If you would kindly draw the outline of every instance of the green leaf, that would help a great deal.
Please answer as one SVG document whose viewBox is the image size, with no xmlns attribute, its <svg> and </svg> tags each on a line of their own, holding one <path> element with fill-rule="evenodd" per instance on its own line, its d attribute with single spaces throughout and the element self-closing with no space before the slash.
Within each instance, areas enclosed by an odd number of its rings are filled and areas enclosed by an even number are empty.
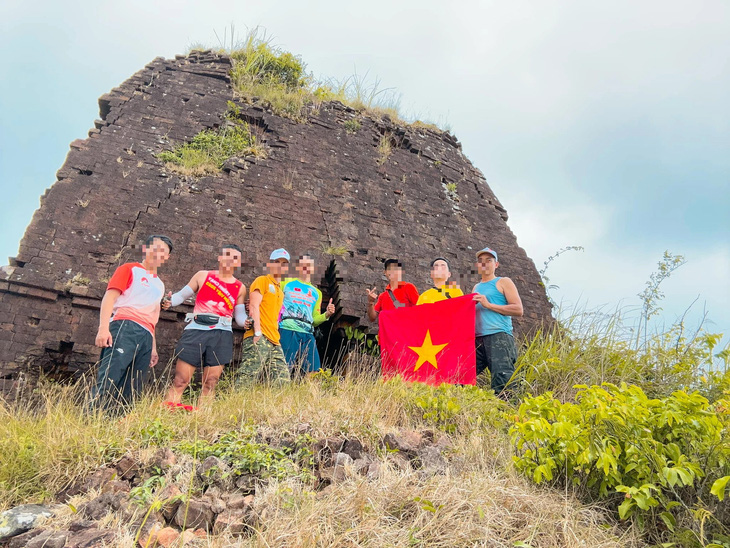
<svg viewBox="0 0 730 548">
<path fill-rule="evenodd" d="M 630 515 L 632 509 L 634 505 L 634 499 L 625 499 L 619 507 L 618 510 L 620 519 L 626 519 L 627 516 Z"/>
<path fill-rule="evenodd" d="M 673 515 L 669 512 L 661 512 L 660 517 L 670 531 L 674 533 L 676 525 L 676 520 Z"/>
<path fill-rule="evenodd" d="M 711 490 L 711 494 L 715 495 L 721 501 L 724 499 L 726 487 L 730 480 L 730 476 L 725 476 L 720 478 L 713 483 Z"/>
</svg>

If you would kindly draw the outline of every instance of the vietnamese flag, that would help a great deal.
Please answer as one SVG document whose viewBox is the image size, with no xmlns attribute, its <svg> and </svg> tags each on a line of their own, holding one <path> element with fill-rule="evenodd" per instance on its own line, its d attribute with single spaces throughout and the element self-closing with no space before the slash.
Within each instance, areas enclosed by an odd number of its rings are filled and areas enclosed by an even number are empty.
<svg viewBox="0 0 730 548">
<path fill-rule="evenodd" d="M 384 311 L 379 314 L 379 338 L 381 350 L 382 373 L 385 379 L 399 374 L 406 380 L 438 385 L 445 383 L 476 385 L 475 337 L 475 303 L 470 295 L 433 303 Z"/>
</svg>

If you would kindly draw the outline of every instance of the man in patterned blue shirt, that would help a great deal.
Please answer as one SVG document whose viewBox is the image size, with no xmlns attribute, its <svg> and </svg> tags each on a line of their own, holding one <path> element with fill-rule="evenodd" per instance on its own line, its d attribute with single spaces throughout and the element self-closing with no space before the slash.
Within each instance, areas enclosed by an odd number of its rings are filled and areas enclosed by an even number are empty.
<svg viewBox="0 0 730 548">
<path fill-rule="evenodd" d="M 299 365 L 304 373 L 318 372 L 321 366 L 314 335 L 314 328 L 330 318 L 335 312 L 335 307 L 331 298 L 325 312 L 321 313 L 322 295 L 320 290 L 311 284 L 311 278 L 314 272 L 314 261 L 309 255 L 301 255 L 298 260 L 296 266 L 298 277 L 284 279 L 281 286 L 284 293 L 284 301 L 279 326 L 279 330 L 281 337 L 281 345 L 293 377 L 295 368 Z"/>
</svg>

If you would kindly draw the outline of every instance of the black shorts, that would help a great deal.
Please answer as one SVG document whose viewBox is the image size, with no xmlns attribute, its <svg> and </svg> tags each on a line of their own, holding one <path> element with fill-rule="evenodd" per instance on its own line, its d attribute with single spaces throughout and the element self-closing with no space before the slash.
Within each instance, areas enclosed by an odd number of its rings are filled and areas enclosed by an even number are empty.
<svg viewBox="0 0 730 548">
<path fill-rule="evenodd" d="M 231 363 L 233 350 L 233 335 L 231 331 L 219 329 L 202 330 L 192 329 L 185 329 L 177 345 L 175 353 L 177 358 L 196 367 L 222 366 Z"/>
</svg>

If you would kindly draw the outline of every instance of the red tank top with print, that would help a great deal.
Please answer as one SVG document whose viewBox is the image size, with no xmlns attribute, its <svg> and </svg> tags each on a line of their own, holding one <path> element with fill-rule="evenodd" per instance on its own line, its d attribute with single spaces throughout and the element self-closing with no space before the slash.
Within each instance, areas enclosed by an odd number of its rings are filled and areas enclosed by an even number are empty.
<svg viewBox="0 0 730 548">
<path fill-rule="evenodd" d="M 223 282 L 217 275 L 217 271 L 210 271 L 206 277 L 205 281 L 197 293 L 194 309 L 194 314 L 214 314 L 224 317 L 232 317 L 235 304 L 239 294 L 242 284 L 239 280 L 231 283 Z"/>
</svg>

